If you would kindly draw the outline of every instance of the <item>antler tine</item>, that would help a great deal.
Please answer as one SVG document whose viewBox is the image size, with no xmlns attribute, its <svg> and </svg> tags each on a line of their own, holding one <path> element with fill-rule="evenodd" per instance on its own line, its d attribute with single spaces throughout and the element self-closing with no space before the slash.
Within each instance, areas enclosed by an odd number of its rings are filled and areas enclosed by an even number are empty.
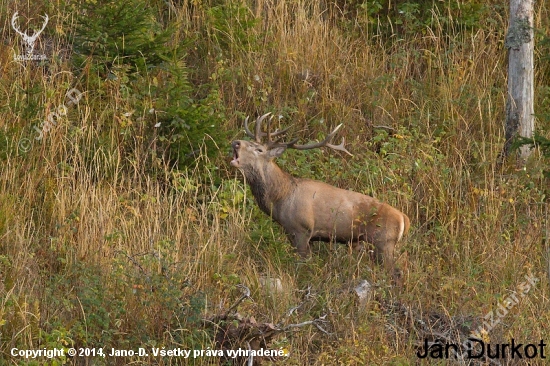
<svg viewBox="0 0 550 366">
<path fill-rule="evenodd" d="M 280 138 L 273 143 L 270 139 L 284 134 L 293 126 L 289 126 L 279 131 L 271 132 L 270 127 L 270 123 L 273 116 L 271 116 L 268 122 L 268 133 L 261 132 L 261 123 L 265 118 L 271 114 L 271 111 L 259 117 L 255 122 L 256 124 L 255 129 L 255 133 L 252 133 L 249 126 L 249 116 L 246 117 L 244 121 L 244 126 L 245 132 L 247 136 L 253 139 L 257 142 L 261 142 L 262 137 L 268 136 L 268 142 L 273 144 L 278 143 L 282 140 Z M 297 141 L 293 141 L 294 144 Z"/>
<path fill-rule="evenodd" d="M 275 137 L 283 134 L 287 132 L 292 126 L 289 126 L 282 130 L 273 132 L 272 134 L 271 132 L 271 137 Z"/>
<path fill-rule="evenodd" d="M 267 142 L 269 145 L 272 141 L 271 140 L 271 130 L 270 132 L 271 124 L 271 120 L 273 119 L 273 115 L 271 115 L 269 119 L 267 121 Z"/>
<path fill-rule="evenodd" d="M 345 142 L 345 138 L 342 138 L 342 140 L 341 144 L 337 145 L 327 144 L 326 146 L 335 150 L 341 151 L 346 153 L 351 156 L 353 156 L 344 146 Z"/>
<path fill-rule="evenodd" d="M 271 120 L 272 120 L 274 116 L 273 115 L 269 117 L 267 128 L 267 143 L 269 144 L 273 144 L 272 137 L 275 137 L 280 135 L 286 132 L 290 127 L 290 126 L 283 130 L 279 131 L 271 132 Z M 276 141 L 280 141 L 282 139 L 280 138 Z"/>
<path fill-rule="evenodd" d="M 11 22 L 13 28 L 18 34 L 23 35 L 23 32 L 20 31 L 18 25 L 17 26 L 16 21 L 18 17 L 18 12 L 15 12 L 12 17 Z"/>
<path fill-rule="evenodd" d="M 299 150 L 305 150 L 317 148 L 326 146 L 335 150 L 341 151 L 353 156 L 350 152 L 345 149 L 344 144 L 344 138 L 341 144 L 335 145 L 330 144 L 331 139 L 333 138 L 337 131 L 341 128 L 343 124 L 339 124 L 330 134 L 328 134 L 324 140 L 320 142 L 303 145 L 296 145 L 295 143 L 291 143 L 285 144 L 288 148 L 291 148 Z"/>
<path fill-rule="evenodd" d="M 266 117 L 272 114 L 269 112 L 261 116 L 256 120 L 255 133 L 254 137 L 256 142 L 261 143 L 261 137 L 266 136 L 266 134 L 262 133 L 261 130 L 261 124 Z"/>
<path fill-rule="evenodd" d="M 261 142 L 261 137 L 263 137 L 267 135 L 267 134 L 260 131 L 261 122 L 266 116 L 270 114 L 271 113 L 268 113 L 258 118 L 255 122 L 256 124 L 255 129 L 255 133 L 252 133 L 250 129 L 248 124 L 249 118 L 249 116 L 247 116 L 244 122 L 244 128 L 246 133 L 249 137 L 254 139 L 257 142 Z M 259 135 L 260 139 L 258 137 Z"/>
<path fill-rule="evenodd" d="M 248 137 L 253 138 L 255 139 L 255 135 L 251 132 L 248 125 L 249 117 L 250 116 L 247 116 L 244 122 L 244 128 L 246 133 Z"/>
<path fill-rule="evenodd" d="M 281 137 L 274 141 L 268 143 L 268 148 L 270 149 L 283 146 L 287 147 L 287 148 L 292 146 L 297 142 L 299 141 L 299 138 L 296 138 L 288 142 L 281 142 L 284 137 Z"/>
</svg>

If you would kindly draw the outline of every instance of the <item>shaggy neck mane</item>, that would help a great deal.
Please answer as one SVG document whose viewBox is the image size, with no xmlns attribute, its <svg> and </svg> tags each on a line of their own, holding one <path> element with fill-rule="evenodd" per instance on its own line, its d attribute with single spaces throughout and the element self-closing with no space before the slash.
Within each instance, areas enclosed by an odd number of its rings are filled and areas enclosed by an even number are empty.
<svg viewBox="0 0 550 366">
<path fill-rule="evenodd" d="M 251 166 L 246 167 L 243 171 L 249 185 L 259 207 L 267 214 L 271 216 L 272 212 L 272 207 L 280 200 L 289 196 L 296 186 L 296 179 L 289 174 L 280 169 L 273 161 L 265 165 L 264 170 L 258 170 Z"/>
</svg>

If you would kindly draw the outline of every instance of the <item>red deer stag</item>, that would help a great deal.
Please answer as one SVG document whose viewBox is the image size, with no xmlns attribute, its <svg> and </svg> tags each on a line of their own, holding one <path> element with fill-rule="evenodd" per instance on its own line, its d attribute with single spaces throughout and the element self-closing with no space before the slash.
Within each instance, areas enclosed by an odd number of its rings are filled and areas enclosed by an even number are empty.
<svg viewBox="0 0 550 366">
<path fill-rule="evenodd" d="M 232 142 L 233 158 L 231 165 L 239 169 L 244 175 L 260 209 L 281 225 L 299 254 L 304 257 L 309 255 L 309 241 L 331 241 L 354 244 L 365 241 L 374 245 L 377 262 L 383 262 L 390 273 L 394 274 L 394 249 L 398 241 L 407 233 L 410 224 L 407 216 L 389 205 L 369 196 L 335 187 L 322 182 L 294 177 L 280 169 L 274 160 L 288 148 L 303 150 L 325 147 L 351 154 L 344 148 L 344 139 L 340 145 L 329 144 L 331 140 L 342 125 L 337 126 L 323 141 L 304 145 L 297 145 L 298 138 L 288 142 L 283 142 L 281 137 L 290 128 L 270 133 L 270 124 L 268 119 L 267 133 L 261 131 L 261 124 L 271 113 L 267 113 L 257 119 L 254 134 L 250 131 L 247 118 L 244 123 L 245 133 L 255 141 L 236 140 Z M 262 137 L 267 137 L 267 143 L 262 143 Z"/>
</svg>

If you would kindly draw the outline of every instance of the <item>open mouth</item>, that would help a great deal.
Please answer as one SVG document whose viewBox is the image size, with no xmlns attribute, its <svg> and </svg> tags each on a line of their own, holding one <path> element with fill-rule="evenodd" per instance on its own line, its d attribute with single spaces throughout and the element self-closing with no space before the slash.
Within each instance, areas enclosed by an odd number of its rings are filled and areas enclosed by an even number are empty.
<svg viewBox="0 0 550 366">
<path fill-rule="evenodd" d="M 238 150 L 240 146 L 241 145 L 237 142 L 235 142 L 232 144 L 233 150 L 233 159 L 230 163 L 232 166 L 237 167 L 238 167 L 240 163 L 239 160 L 239 155 Z"/>
</svg>

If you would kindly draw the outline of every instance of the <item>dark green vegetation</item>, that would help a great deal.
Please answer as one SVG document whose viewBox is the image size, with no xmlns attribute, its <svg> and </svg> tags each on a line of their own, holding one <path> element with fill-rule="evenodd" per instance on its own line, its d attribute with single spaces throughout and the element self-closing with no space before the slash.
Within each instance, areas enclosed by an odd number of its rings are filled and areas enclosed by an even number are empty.
<svg viewBox="0 0 550 366">
<path fill-rule="evenodd" d="M 475 329 L 513 293 L 529 274 L 541 279 L 483 338 L 495 343 L 550 341 L 549 242 L 549 177 L 550 82 L 549 1 L 536 2 L 536 86 L 537 139 L 528 142 L 539 146 L 523 170 L 512 159 L 497 169 L 496 161 L 503 144 L 506 91 L 506 48 L 507 8 L 498 1 L 281 1 L 263 2 L 145 0 L 26 2 L 22 4 L 0 0 L 2 27 L 0 97 L 0 362 L 9 364 L 170 365 L 193 363 L 180 357 L 79 358 L 80 364 L 69 358 L 27 360 L 10 356 L 11 349 L 98 347 L 122 349 L 151 348 L 218 349 L 214 328 L 203 320 L 224 315 L 241 296 L 241 283 L 252 291 L 234 310 L 244 317 L 231 323 L 256 329 L 270 322 L 281 328 L 326 316 L 320 329 L 312 325 L 281 332 L 269 340 L 269 349 L 286 348 L 291 355 L 283 363 L 294 365 L 404 365 L 417 363 L 416 352 L 426 337 L 456 342 Z M 255 116 L 270 111 L 282 116 L 281 126 L 294 124 L 293 133 L 304 141 L 321 138 L 338 123 L 353 158 L 328 151 L 286 152 L 279 164 L 294 175 L 313 178 L 381 198 L 409 215 L 413 228 L 399 249 L 399 262 L 406 275 L 403 289 L 392 289 L 383 270 L 344 246 L 315 245 L 312 259 L 300 263 L 279 227 L 257 209 L 239 174 L 229 167 L 229 141 L 241 137 L 244 116 Z M 41 21 L 46 12 L 51 20 L 37 42 L 34 53 L 47 55 L 46 62 L 14 62 L 14 53 L 23 53 L 22 39 L 10 28 L 11 15 L 18 10 L 22 29 Z M 377 285 L 371 300 L 361 306 L 350 289 L 362 278 Z M 271 296 L 259 283 L 260 276 L 279 277 L 285 291 Z M 67 92 L 75 87 L 83 97 L 69 106 Z M 217 364 L 220 358 L 198 357 L 193 364 Z M 39 142 L 35 127 L 49 125 Z"/>
</svg>

